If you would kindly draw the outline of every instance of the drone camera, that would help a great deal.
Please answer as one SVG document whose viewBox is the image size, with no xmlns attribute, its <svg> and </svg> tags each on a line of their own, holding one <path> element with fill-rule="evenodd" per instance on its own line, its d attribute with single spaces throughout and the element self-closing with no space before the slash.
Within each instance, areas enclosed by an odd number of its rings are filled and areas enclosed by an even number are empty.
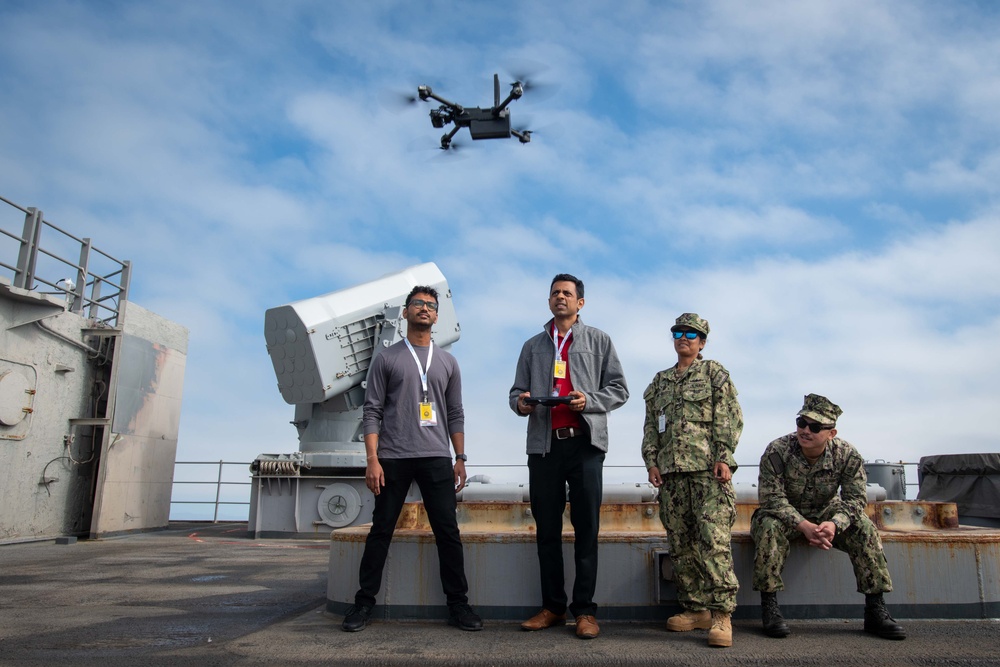
<svg viewBox="0 0 1000 667">
<path fill-rule="evenodd" d="M 439 129 L 443 128 L 448 123 L 452 121 L 452 116 L 450 112 L 442 108 L 430 110 L 430 116 L 433 127 Z"/>
</svg>

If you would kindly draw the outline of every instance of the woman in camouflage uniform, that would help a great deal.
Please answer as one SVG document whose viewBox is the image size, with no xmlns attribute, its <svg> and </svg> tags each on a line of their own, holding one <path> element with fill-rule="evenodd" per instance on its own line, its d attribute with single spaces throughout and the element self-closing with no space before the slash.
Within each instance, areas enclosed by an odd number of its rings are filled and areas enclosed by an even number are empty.
<svg viewBox="0 0 1000 667">
<path fill-rule="evenodd" d="M 710 329 L 708 322 L 692 312 L 680 315 L 671 329 L 678 360 L 674 367 L 658 372 L 644 394 L 646 408 L 642 452 L 650 482 L 660 489 L 660 518 L 666 528 L 679 602 L 685 611 L 668 619 L 667 628 L 675 632 L 709 628 L 708 645 L 723 647 L 732 646 L 731 615 L 735 608 L 738 582 L 733 569 L 730 532 L 736 516 L 732 473 L 737 466 L 733 455 L 744 425 L 737 392 L 724 366 L 701 355 Z"/>
</svg>

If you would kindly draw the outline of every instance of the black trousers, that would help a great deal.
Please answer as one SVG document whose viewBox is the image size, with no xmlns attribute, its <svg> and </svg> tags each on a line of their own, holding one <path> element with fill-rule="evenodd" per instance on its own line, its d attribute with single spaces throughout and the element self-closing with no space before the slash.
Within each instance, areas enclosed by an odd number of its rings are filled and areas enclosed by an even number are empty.
<svg viewBox="0 0 1000 667">
<path fill-rule="evenodd" d="M 573 616 L 596 615 L 597 606 L 593 600 L 596 587 L 598 564 L 598 538 L 603 485 L 603 464 L 606 454 L 590 444 L 589 435 L 561 440 L 552 437 L 550 453 L 543 455 L 528 455 L 529 491 L 532 512 L 536 525 L 536 537 L 541 579 L 542 606 L 555 614 L 564 614 L 567 609 L 562 546 L 562 524 L 566 501 L 566 485 L 569 485 L 570 518 L 574 529 L 574 555 L 576 574 L 569 611 Z"/>
<path fill-rule="evenodd" d="M 381 587 L 383 572 L 394 530 L 411 482 L 416 480 L 434 534 L 438 553 L 442 586 L 448 606 L 467 603 L 468 584 L 464 569 L 464 555 L 456 515 L 456 498 L 453 467 L 450 457 L 426 457 L 407 459 L 380 459 L 385 478 L 385 485 L 375 499 L 372 527 L 368 534 L 360 566 L 359 581 L 360 588 L 355 597 L 355 604 L 371 606 L 375 604 L 375 598 Z"/>
</svg>

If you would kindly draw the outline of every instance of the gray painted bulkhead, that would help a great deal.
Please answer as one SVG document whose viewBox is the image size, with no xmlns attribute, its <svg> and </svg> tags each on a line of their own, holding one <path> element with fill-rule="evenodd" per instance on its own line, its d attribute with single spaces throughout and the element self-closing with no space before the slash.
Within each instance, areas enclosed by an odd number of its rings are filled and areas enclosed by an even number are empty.
<svg viewBox="0 0 1000 667">
<path fill-rule="evenodd" d="M 63 536 L 98 536 L 166 527 L 177 441 L 188 330 L 130 303 L 123 303 L 118 327 L 96 326 L 94 320 L 67 310 L 66 299 L 12 286 L 7 279 L 0 277 L 0 465 L 4 470 L 3 501 L 0 505 L 0 543 Z"/>
<path fill-rule="evenodd" d="M 90 326 L 89 320 L 66 311 L 59 299 L 11 287 L 5 282 L 0 284 L 0 375 L 2 383 L 16 384 L 23 378 L 26 385 L 20 396 L 4 393 L 4 412 L 23 411 L 21 422 L 0 424 L 0 467 L 4 473 L 3 493 L 4 501 L 0 506 L 0 539 L 5 541 L 45 536 L 86 534 L 90 528 L 93 487 L 96 476 L 96 458 L 90 455 L 102 443 L 93 441 L 95 428 L 87 427 L 72 428 L 67 420 L 88 415 L 91 392 L 99 373 L 88 359 L 80 332 Z M 61 337 L 81 342 L 79 346 L 69 343 Z"/>
<path fill-rule="evenodd" d="M 187 329 L 128 301 L 122 310 L 122 333 L 116 362 L 115 399 L 110 431 L 102 452 L 95 503 L 95 520 L 90 533 L 95 536 L 164 528 L 168 526 L 174 466 L 178 439 L 188 337 Z"/>
</svg>

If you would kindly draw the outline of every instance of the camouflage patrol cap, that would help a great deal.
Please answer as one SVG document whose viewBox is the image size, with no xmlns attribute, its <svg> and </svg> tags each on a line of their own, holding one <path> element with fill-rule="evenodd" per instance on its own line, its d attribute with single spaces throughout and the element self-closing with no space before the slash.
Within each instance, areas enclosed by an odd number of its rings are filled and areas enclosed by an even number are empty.
<svg viewBox="0 0 1000 667">
<path fill-rule="evenodd" d="M 844 412 L 841 408 L 825 397 L 817 394 L 810 394 L 804 397 L 804 404 L 798 415 L 811 419 L 823 425 L 835 425 L 839 416 Z"/>
<path fill-rule="evenodd" d="M 704 319 L 700 318 L 696 313 L 684 313 L 677 318 L 675 324 L 671 329 L 671 333 L 683 328 L 689 328 L 707 336 L 710 331 L 709 323 Z"/>
</svg>

